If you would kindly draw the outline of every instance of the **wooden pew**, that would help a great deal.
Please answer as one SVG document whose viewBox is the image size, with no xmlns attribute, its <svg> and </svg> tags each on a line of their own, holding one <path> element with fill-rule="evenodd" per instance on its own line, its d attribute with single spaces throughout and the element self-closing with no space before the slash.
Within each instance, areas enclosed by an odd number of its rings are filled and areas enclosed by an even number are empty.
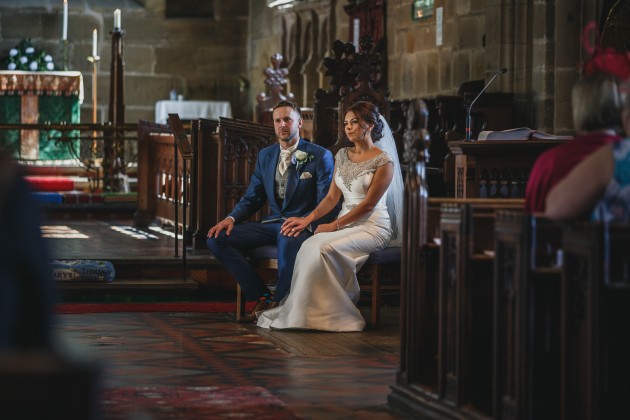
<svg viewBox="0 0 630 420">
<path fill-rule="evenodd" d="M 403 249 L 401 305 L 401 345 L 400 368 L 388 399 L 389 404 L 416 417 L 443 417 L 464 419 L 623 418 L 630 416 L 630 357 L 630 335 L 626 324 L 630 314 L 629 226 L 604 227 L 590 224 L 564 226 L 541 218 L 524 215 L 518 208 L 490 214 L 463 200 L 444 201 L 437 210 L 435 200 L 428 199 L 423 169 L 418 158 L 411 163 L 405 187 L 405 239 Z M 441 258 L 438 269 L 430 252 L 436 248 L 429 239 L 439 235 L 426 224 L 440 218 Z M 419 141 L 405 149 L 405 156 L 423 155 Z M 489 228 L 492 246 L 488 247 L 479 231 L 486 233 Z"/>
<path fill-rule="evenodd" d="M 494 295 L 495 304 L 494 387 L 494 418 L 536 419 L 541 418 L 580 419 L 605 418 L 627 418 L 630 414 L 630 387 L 628 383 L 630 340 L 626 322 L 630 313 L 630 280 L 627 267 L 629 262 L 630 225 L 607 226 L 589 223 L 560 224 L 536 217 L 506 213 L 498 215 L 496 231 L 496 257 Z"/>
<path fill-rule="evenodd" d="M 494 314 L 493 318 L 494 340 L 493 412 L 496 419 L 531 419 L 559 417 L 560 377 L 560 297 L 561 269 L 558 250 L 562 249 L 562 225 L 543 218 L 505 211 L 497 214 L 494 239 L 496 256 L 493 291 Z"/>
<path fill-rule="evenodd" d="M 448 144 L 451 154 L 455 157 L 454 190 L 456 198 L 523 198 L 530 170 L 538 156 L 546 150 L 565 143 L 567 140 L 489 140 L 485 141 L 453 141 Z"/>
<path fill-rule="evenodd" d="M 492 411 L 493 331 L 492 327 L 493 241 L 495 214 L 500 209 L 520 210 L 524 204 L 522 199 L 446 199 L 426 199 L 426 223 L 406 229 L 411 236 L 416 228 L 424 229 L 424 246 L 414 249 L 415 256 L 413 264 L 403 262 L 403 273 L 414 275 L 411 282 L 404 276 L 401 304 L 401 367 L 389 398 L 389 403 L 406 411 L 429 416 L 439 415 L 460 418 L 492 418 Z M 439 246 L 429 238 L 437 238 Z M 410 218 L 417 219 L 413 213 Z"/>
<path fill-rule="evenodd" d="M 630 225 L 575 224 L 567 226 L 563 233 L 563 255 L 564 260 L 561 293 L 561 357 L 560 418 L 567 419 L 630 418 L 630 382 L 628 378 L 630 371 L 630 333 L 626 322 L 630 319 L 630 274 L 628 269 L 630 261 Z"/>
<path fill-rule="evenodd" d="M 447 413 L 452 406 L 457 411 L 464 411 L 475 417 L 492 417 L 491 391 L 492 385 L 492 308 L 492 286 L 494 255 L 494 245 L 493 236 L 496 211 L 505 209 L 520 210 L 523 206 L 523 199 L 466 199 L 443 204 L 441 210 L 441 240 L 439 290 L 439 347 L 438 354 L 439 364 L 438 393 Z"/>
</svg>

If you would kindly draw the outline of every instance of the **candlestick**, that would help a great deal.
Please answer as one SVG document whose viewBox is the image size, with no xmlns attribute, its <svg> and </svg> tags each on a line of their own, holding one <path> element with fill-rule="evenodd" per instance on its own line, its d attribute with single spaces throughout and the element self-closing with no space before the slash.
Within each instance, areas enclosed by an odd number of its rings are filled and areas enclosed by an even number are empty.
<svg viewBox="0 0 630 420">
<path fill-rule="evenodd" d="M 97 29 L 94 29 L 93 32 L 93 37 L 92 56 L 94 57 L 98 56 L 97 39 Z"/>
<path fill-rule="evenodd" d="M 67 0 L 64 0 L 63 5 L 63 19 L 62 40 L 67 40 L 67 35 L 68 15 L 68 5 Z"/>
<path fill-rule="evenodd" d="M 120 29 L 121 27 L 121 11 L 120 9 L 116 9 L 114 12 L 114 29 Z"/>
<path fill-rule="evenodd" d="M 62 66 L 64 71 L 68 71 L 68 41 L 69 40 L 66 39 L 62 40 Z"/>
</svg>

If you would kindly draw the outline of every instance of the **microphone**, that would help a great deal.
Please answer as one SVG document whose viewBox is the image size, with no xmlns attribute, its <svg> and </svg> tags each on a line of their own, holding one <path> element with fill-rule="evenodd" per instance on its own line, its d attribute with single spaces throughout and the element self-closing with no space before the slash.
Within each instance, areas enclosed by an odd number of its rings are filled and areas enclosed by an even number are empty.
<svg viewBox="0 0 630 420">
<path fill-rule="evenodd" d="M 505 67 L 496 71 L 493 75 L 489 81 L 482 89 L 473 100 L 468 107 L 467 111 L 466 126 L 466 141 L 471 141 L 471 110 L 474 104 L 478 99 L 482 95 L 486 89 L 493 81 L 496 77 L 507 72 L 509 70 Z"/>
</svg>

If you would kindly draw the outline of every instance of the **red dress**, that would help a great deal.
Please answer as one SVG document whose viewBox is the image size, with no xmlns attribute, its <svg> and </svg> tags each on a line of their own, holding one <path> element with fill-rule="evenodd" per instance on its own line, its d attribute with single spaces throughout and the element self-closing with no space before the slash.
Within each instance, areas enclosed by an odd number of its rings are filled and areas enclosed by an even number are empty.
<svg viewBox="0 0 630 420">
<path fill-rule="evenodd" d="M 614 134 L 599 132 L 579 136 L 571 141 L 547 151 L 539 156 L 533 167 L 528 180 L 525 197 L 525 210 L 529 213 L 544 212 L 546 198 L 551 189 L 573 169 L 581 161 L 602 146 L 608 144 L 619 141 L 623 138 Z"/>
</svg>

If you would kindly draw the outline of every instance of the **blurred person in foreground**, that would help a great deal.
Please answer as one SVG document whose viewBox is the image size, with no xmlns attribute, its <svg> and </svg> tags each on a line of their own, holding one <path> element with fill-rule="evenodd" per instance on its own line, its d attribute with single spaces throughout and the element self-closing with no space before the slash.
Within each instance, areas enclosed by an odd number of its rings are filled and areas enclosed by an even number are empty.
<svg viewBox="0 0 630 420">
<path fill-rule="evenodd" d="M 601 147 L 578 165 L 560 182 L 552 189 L 547 198 L 545 216 L 555 220 L 566 220 L 587 217 L 594 221 L 607 222 L 630 222 L 630 138 L 607 145 Z M 630 132 L 630 53 L 617 54 L 624 59 L 614 61 L 617 73 L 625 75 L 625 82 L 620 83 L 618 95 L 623 101 L 624 107 L 620 114 L 626 134 Z"/>
<path fill-rule="evenodd" d="M 618 142 L 624 137 L 621 116 L 624 103 L 620 88 L 621 84 L 630 79 L 630 75 L 624 63 L 628 59 L 627 54 L 609 50 L 596 52 L 583 67 L 583 77 L 577 81 L 572 90 L 572 106 L 574 125 L 577 135 L 575 139 L 541 154 L 533 166 L 526 189 L 525 200 L 525 210 L 530 213 L 545 212 L 545 200 L 551 189 L 569 173 L 575 166 L 602 146 Z"/>
</svg>

